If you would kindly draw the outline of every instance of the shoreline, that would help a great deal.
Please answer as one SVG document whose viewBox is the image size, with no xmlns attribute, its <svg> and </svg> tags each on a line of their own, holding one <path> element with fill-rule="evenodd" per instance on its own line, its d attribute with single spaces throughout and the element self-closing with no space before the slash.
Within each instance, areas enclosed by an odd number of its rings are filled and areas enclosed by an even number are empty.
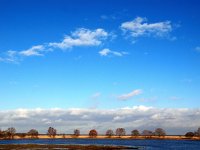
<svg viewBox="0 0 200 150">
<path fill-rule="evenodd" d="M 53 138 L 48 136 L 49 135 L 43 134 L 40 135 L 39 134 L 37 138 L 32 138 L 29 136 L 24 137 L 22 138 L 16 135 L 14 137 L 12 140 L 29 139 L 123 139 L 130 140 L 128 139 L 133 140 L 200 140 L 200 138 L 198 137 L 187 137 L 183 135 L 167 135 L 163 137 L 153 136 L 149 137 L 145 136 L 139 136 L 135 137 L 128 135 L 119 137 L 117 136 L 108 137 L 108 136 L 101 135 L 94 137 L 90 137 L 87 135 L 82 135 L 75 137 L 77 136 L 71 135 L 57 135 Z M 0 138 L 0 140 L 11 140 L 9 139 L 4 139 Z"/>
<path fill-rule="evenodd" d="M 42 149 L 40 150 L 47 149 L 59 149 L 57 148 L 61 149 L 72 150 L 76 149 L 83 150 L 116 150 L 133 149 L 139 149 L 142 147 L 132 146 L 134 147 L 126 146 L 116 146 L 100 145 L 68 145 L 54 144 L 50 145 L 52 144 L 0 144 L 0 149 L 4 148 L 2 149 L 17 149 L 21 150 L 26 149 L 35 149 L 39 150 Z"/>
</svg>

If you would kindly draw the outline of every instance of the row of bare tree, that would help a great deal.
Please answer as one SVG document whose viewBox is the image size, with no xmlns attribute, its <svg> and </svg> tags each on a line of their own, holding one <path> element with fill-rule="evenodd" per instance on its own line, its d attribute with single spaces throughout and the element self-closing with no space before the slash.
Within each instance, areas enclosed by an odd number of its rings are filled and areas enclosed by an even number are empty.
<svg viewBox="0 0 200 150">
<path fill-rule="evenodd" d="M 11 127 L 6 130 L 2 131 L 0 129 L 0 138 L 9 139 L 13 139 L 15 135 L 20 136 L 18 137 L 23 138 L 27 136 L 28 136 L 32 138 L 38 138 L 39 133 L 36 129 L 32 129 L 30 130 L 26 133 L 16 133 L 16 129 L 13 127 Z M 146 137 L 147 138 L 153 136 L 164 137 L 166 134 L 165 130 L 161 128 L 158 128 L 154 130 L 156 131 L 144 130 L 140 133 L 137 129 L 131 131 L 131 136 L 133 137 L 137 137 L 141 135 Z M 126 134 L 126 130 L 123 128 L 118 128 L 114 131 L 110 129 L 106 131 L 105 135 L 108 137 L 117 136 L 119 137 L 127 135 Z M 57 136 L 57 131 L 55 128 L 51 127 L 49 127 L 47 131 L 47 135 L 52 138 L 55 138 L 56 134 Z M 193 132 L 188 132 L 184 135 L 187 137 L 191 137 L 195 136 L 200 137 L 200 128 L 198 128 L 197 131 Z M 98 132 L 94 129 L 90 130 L 88 135 L 93 138 L 97 136 L 98 136 Z M 77 137 L 80 136 L 80 130 L 75 128 L 73 136 Z M 63 138 L 65 138 L 65 134 L 63 134 Z"/>
<path fill-rule="evenodd" d="M 166 134 L 165 130 L 161 128 L 156 128 L 154 132 L 149 130 L 143 130 L 141 134 L 137 129 L 131 131 L 131 136 L 136 137 L 142 135 L 147 137 L 150 136 L 154 136 L 152 135 L 156 136 L 160 136 L 158 137 L 163 136 L 167 135 Z M 105 135 L 109 137 L 114 136 L 119 136 L 117 137 L 125 136 L 126 134 L 126 130 L 123 128 L 118 128 L 115 130 L 115 134 L 114 131 L 110 129 L 106 131 L 106 134 Z M 89 136 L 90 134 L 90 133 L 92 130 L 89 132 Z M 97 136 L 97 135 L 98 134 L 94 135 Z M 95 129 L 94 131 L 96 131 Z"/>
<path fill-rule="evenodd" d="M 8 128 L 9 129 L 2 131 L 1 129 L 0 132 L 0 138 L 7 139 L 13 139 L 15 135 L 19 136 L 20 138 L 24 138 L 26 136 L 30 136 L 32 138 L 37 138 L 39 133 L 36 129 L 32 129 L 26 133 L 16 133 L 16 129 L 13 127 L 12 127 Z"/>
</svg>

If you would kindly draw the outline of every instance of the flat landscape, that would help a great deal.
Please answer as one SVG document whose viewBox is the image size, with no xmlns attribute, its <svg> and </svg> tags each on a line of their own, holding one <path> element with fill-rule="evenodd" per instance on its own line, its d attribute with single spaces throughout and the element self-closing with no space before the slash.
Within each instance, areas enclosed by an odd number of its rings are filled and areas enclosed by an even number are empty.
<svg viewBox="0 0 200 150">
<path fill-rule="evenodd" d="M 121 150 L 134 149 L 157 150 L 200 150 L 200 0 L 0 0 L 0 150 L 44 150 L 48 149 L 75 150 Z"/>
<path fill-rule="evenodd" d="M 170 140 L 200 140 L 200 138 L 198 137 L 187 137 L 183 135 L 169 135 L 158 137 L 160 136 L 137 136 L 137 137 L 129 135 L 122 136 L 118 137 L 120 136 L 113 136 L 109 137 L 104 135 L 99 135 L 95 137 L 93 137 L 93 138 L 87 135 L 73 136 L 75 135 L 64 135 L 64 138 L 63 135 L 57 135 L 53 138 L 47 135 L 43 134 L 42 135 L 38 135 L 38 137 L 34 139 L 132 139 L 132 140 L 137 139 L 161 139 L 165 140 L 163 139 Z M 21 138 L 18 136 L 14 136 L 13 140 L 14 139 L 33 139 L 35 138 L 31 138 L 30 136 L 23 137 L 25 138 Z M 4 140 L 2 139 L 0 138 L 0 140 Z"/>
</svg>

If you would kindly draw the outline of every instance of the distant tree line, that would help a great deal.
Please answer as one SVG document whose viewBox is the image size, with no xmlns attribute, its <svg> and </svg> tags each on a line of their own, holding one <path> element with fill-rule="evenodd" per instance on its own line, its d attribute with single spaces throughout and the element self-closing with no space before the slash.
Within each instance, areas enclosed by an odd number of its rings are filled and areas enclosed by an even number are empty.
<svg viewBox="0 0 200 150">
<path fill-rule="evenodd" d="M 38 138 L 39 133 L 36 129 L 32 129 L 30 130 L 26 133 L 16 133 L 16 129 L 13 127 L 11 127 L 6 130 L 0 130 L 0 138 L 3 139 L 13 139 L 15 135 L 21 138 L 24 138 L 28 136 L 30 138 Z M 152 136 L 163 137 L 167 134 L 166 133 L 164 129 L 160 128 L 156 128 L 155 131 L 148 130 L 144 130 L 140 133 L 137 129 L 132 130 L 131 133 L 131 137 L 136 138 L 139 136 L 143 136 L 146 138 L 151 138 Z M 126 130 L 123 128 L 117 128 L 115 131 L 115 133 L 112 129 L 108 129 L 105 134 L 106 137 L 111 138 L 112 136 L 116 136 L 119 138 L 126 135 Z M 199 137 L 200 139 L 200 128 L 198 128 L 197 131 L 193 132 L 187 132 L 185 135 L 185 137 L 189 138 L 194 137 Z M 51 138 L 55 138 L 56 134 L 57 136 L 57 131 L 55 128 L 51 127 L 49 127 L 47 131 L 47 135 Z M 89 131 L 88 135 L 90 138 L 94 138 L 99 135 L 96 129 L 93 129 Z M 79 129 L 75 129 L 73 135 L 75 137 L 81 136 L 80 135 L 80 131 Z M 63 134 L 63 138 L 65 138 L 65 134 Z"/>
<path fill-rule="evenodd" d="M 8 128 L 9 129 L 2 131 L 1 129 L 0 132 L 0 138 L 7 139 L 14 139 L 14 136 L 17 136 L 21 138 L 25 138 L 26 136 L 30 136 L 30 138 L 38 138 L 38 134 L 39 134 L 37 130 L 36 129 L 32 129 L 26 133 L 16 133 L 16 129 L 13 127 L 12 127 Z"/>
</svg>

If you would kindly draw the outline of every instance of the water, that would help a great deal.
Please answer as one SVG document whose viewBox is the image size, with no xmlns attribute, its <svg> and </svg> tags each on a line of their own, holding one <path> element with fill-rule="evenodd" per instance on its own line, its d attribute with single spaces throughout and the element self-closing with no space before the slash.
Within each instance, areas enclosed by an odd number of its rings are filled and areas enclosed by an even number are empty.
<svg viewBox="0 0 200 150">
<path fill-rule="evenodd" d="M 36 140 L 30 139 L 25 139 L 27 140 L 21 139 L 23 140 L 0 140 L 0 144 L 71 144 L 76 145 L 74 144 L 87 145 L 113 145 L 132 146 L 139 146 L 146 150 L 200 150 L 200 141 L 190 140 L 143 140 L 123 139 L 34 139 Z"/>
</svg>

